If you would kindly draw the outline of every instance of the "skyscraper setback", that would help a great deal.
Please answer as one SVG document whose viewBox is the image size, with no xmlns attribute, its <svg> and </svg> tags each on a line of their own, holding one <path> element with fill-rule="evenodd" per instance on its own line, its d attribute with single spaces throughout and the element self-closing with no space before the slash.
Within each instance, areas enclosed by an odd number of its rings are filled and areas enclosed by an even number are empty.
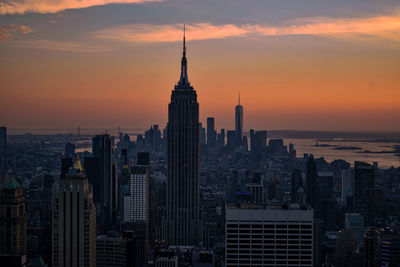
<svg viewBox="0 0 400 267">
<path fill-rule="evenodd" d="M 188 80 L 187 70 L 186 47 L 184 34 L 183 43 L 183 54 L 181 64 L 181 71 L 180 80 L 172 92 L 168 115 L 167 134 L 168 173 L 167 184 L 167 245 L 197 245 L 200 240 L 201 227 L 200 220 L 199 169 L 200 163 L 199 159 L 200 137 L 199 108 L 196 92 Z"/>
</svg>

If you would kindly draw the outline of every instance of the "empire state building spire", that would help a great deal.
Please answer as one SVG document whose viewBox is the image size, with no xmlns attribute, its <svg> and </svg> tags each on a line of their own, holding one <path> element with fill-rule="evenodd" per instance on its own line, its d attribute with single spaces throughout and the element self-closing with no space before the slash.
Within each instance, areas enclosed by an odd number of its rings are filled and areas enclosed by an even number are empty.
<svg viewBox="0 0 400 267">
<path fill-rule="evenodd" d="M 181 62 L 181 72 L 180 79 L 177 86 L 176 85 L 176 89 L 192 89 L 192 88 L 188 79 L 187 66 L 186 50 L 185 33 L 185 24 L 184 26 L 183 45 L 183 54 Z"/>
</svg>

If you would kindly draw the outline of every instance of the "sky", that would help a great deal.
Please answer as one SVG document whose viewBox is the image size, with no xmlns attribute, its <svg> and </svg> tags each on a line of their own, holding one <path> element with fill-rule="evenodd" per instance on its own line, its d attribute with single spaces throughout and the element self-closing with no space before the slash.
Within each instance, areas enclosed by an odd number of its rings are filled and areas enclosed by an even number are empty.
<svg viewBox="0 0 400 267">
<path fill-rule="evenodd" d="M 216 128 L 234 129 L 234 110 L 240 92 L 244 113 L 244 128 L 275 130 L 400 131 L 400 4 L 398 0 L 375 1 L 371 0 L 155 0 L 0 0 L 0 124 L 12 128 L 44 128 L 49 129 L 82 127 L 87 128 L 148 128 L 153 124 L 166 125 L 168 107 L 171 91 L 179 79 L 183 28 L 186 23 L 188 77 L 197 92 L 200 106 L 200 121 L 205 122 L 207 117 L 215 117 Z"/>
</svg>

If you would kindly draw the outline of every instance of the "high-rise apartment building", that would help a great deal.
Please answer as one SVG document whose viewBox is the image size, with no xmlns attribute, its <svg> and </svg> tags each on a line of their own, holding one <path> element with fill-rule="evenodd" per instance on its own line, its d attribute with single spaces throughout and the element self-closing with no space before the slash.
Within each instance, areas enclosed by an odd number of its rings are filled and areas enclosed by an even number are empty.
<svg viewBox="0 0 400 267">
<path fill-rule="evenodd" d="M 241 266 L 312 266 L 313 258 L 313 211 L 310 207 L 295 205 L 231 205 L 227 207 L 226 216 L 226 267 Z"/>
<path fill-rule="evenodd" d="M 61 179 L 57 189 L 57 193 L 54 200 L 54 208 L 52 222 L 52 267 L 63 266 L 61 267 L 73 266 L 92 267 L 96 265 L 96 213 L 91 186 L 88 182 L 78 156 L 77 160 L 73 167 L 69 170 L 65 177 Z"/>
<path fill-rule="evenodd" d="M 184 36 L 183 45 L 183 55 L 181 63 L 181 71 L 180 80 L 172 92 L 168 115 L 168 122 L 167 126 L 168 130 L 167 151 L 168 156 L 167 199 L 167 245 L 197 245 L 201 240 L 200 196 L 199 187 L 200 164 L 199 160 L 200 150 L 200 137 L 199 106 L 196 92 L 189 82 L 187 72 L 186 46 Z"/>
</svg>

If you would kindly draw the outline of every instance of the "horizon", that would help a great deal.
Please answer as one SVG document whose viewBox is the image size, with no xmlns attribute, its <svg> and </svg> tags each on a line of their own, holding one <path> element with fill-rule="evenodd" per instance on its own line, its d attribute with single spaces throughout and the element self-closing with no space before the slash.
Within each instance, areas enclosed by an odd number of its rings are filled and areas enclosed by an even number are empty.
<svg viewBox="0 0 400 267">
<path fill-rule="evenodd" d="M 3 96 L 0 100 L 0 123 L 12 128 L 70 128 L 74 127 L 101 128 L 105 125 L 136 125 L 140 128 L 146 128 L 149 122 L 166 122 L 169 95 L 179 77 L 179 62 L 182 51 L 183 24 L 186 23 L 186 31 L 189 80 L 198 93 L 201 121 L 205 122 L 207 117 L 215 117 L 217 128 L 234 128 L 234 109 L 239 91 L 244 109 L 244 128 L 249 129 L 261 125 L 265 128 L 274 129 L 366 131 L 400 131 L 400 108 L 398 103 L 400 78 L 399 62 L 400 42 L 396 34 L 400 32 L 400 4 L 389 0 L 385 5 L 364 0 L 362 9 L 357 5 L 358 1 L 345 5 L 339 1 L 334 3 L 310 2 L 309 10 L 289 1 L 245 4 L 233 1 L 223 14 L 210 13 L 209 6 L 221 7 L 222 3 L 166 1 L 98 1 L 94 4 L 62 1 L 57 4 L 42 0 L 37 5 L 0 3 L 0 50 L 3 54 L 0 75 L 0 86 Z M 98 14 L 105 16 L 103 21 L 98 18 Z"/>
</svg>

